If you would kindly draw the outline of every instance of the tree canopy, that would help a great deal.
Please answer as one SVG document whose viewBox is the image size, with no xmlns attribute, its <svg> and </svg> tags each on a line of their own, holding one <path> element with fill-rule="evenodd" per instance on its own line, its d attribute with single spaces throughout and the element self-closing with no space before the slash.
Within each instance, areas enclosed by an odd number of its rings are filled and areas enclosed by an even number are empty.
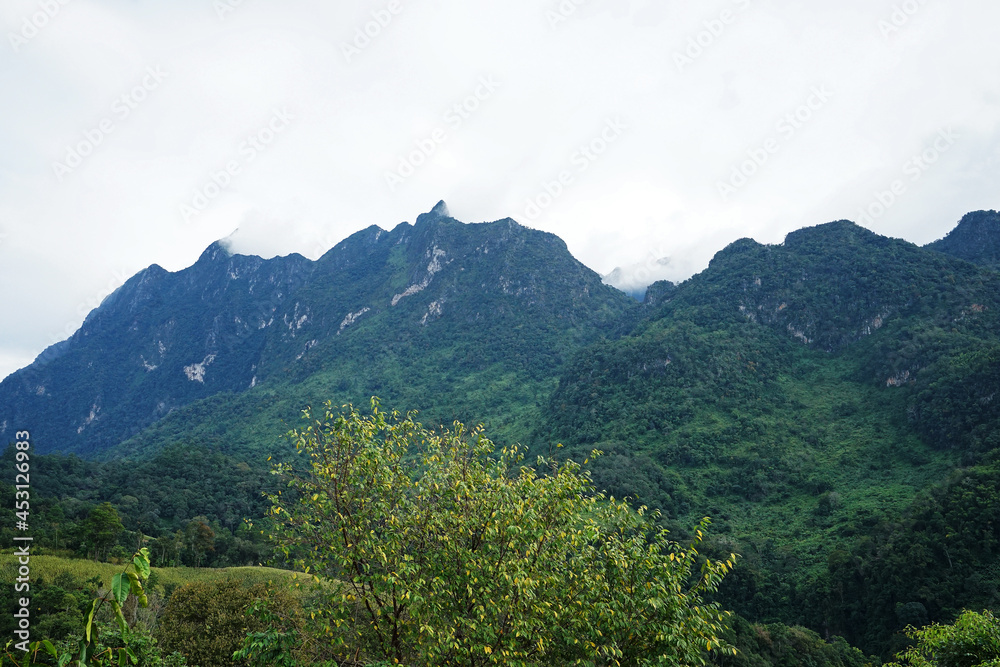
<svg viewBox="0 0 1000 667">
<path fill-rule="evenodd" d="M 106 553 L 109 548 L 115 544 L 119 535 L 124 529 L 117 511 L 109 502 L 105 502 L 91 510 L 84 526 L 87 542 L 93 547 L 96 561 L 102 552 Z"/>
<path fill-rule="evenodd" d="M 896 662 L 888 663 L 887 667 L 1000 667 L 1000 621 L 989 610 L 979 613 L 965 610 L 951 625 L 932 624 L 919 629 L 911 627 L 907 628 L 907 635 L 916 641 L 915 645 L 898 654 Z"/>
<path fill-rule="evenodd" d="M 716 561 L 703 560 L 696 551 L 709 520 L 703 521 L 690 545 L 673 542 L 645 508 L 633 509 L 627 502 L 595 493 L 589 473 L 577 462 L 554 463 L 540 458 L 537 469 L 525 465 L 518 447 L 496 448 L 479 428 L 468 429 L 460 423 L 439 431 L 426 430 L 410 414 L 386 413 L 374 399 L 369 416 L 350 408 L 338 414 L 329 402 L 317 413 L 303 411 L 309 425 L 290 433 L 302 458 L 274 469 L 287 477 L 291 492 L 271 496 L 278 547 L 301 568 L 334 582 L 318 617 L 318 629 L 343 658 L 397 661 L 404 664 L 521 665 L 597 664 L 628 665 L 704 663 L 710 652 L 732 652 L 721 639 L 726 614 L 702 597 L 715 591 L 737 557 Z"/>
</svg>

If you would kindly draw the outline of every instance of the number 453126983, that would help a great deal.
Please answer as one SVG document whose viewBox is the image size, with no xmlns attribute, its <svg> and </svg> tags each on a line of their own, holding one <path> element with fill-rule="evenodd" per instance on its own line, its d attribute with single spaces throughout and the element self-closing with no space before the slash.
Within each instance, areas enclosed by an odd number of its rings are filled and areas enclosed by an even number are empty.
<svg viewBox="0 0 1000 667">
<path fill-rule="evenodd" d="M 16 506 L 16 515 L 19 520 L 26 522 L 28 517 L 29 503 L 30 466 L 29 462 L 30 436 L 29 431 L 17 431 L 16 438 L 15 468 L 17 472 L 15 482 L 16 490 L 15 494 Z"/>
</svg>

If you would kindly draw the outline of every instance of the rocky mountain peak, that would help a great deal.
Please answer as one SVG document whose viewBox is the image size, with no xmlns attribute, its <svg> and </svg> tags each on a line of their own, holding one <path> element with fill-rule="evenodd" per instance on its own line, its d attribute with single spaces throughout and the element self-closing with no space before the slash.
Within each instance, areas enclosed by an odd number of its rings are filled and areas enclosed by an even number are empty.
<svg viewBox="0 0 1000 667">
<path fill-rule="evenodd" d="M 196 263 L 198 264 L 223 260 L 227 260 L 233 255 L 222 240 L 211 243 L 202 253 Z"/>
<path fill-rule="evenodd" d="M 451 215 L 447 205 L 442 199 L 428 212 L 417 216 L 416 225 L 421 225 L 425 223 L 443 219 L 450 219 Z"/>
<path fill-rule="evenodd" d="M 929 244 L 925 248 L 947 254 L 989 268 L 1000 269 L 1000 213 L 993 210 L 972 212 L 965 215 L 954 229 L 944 238 Z"/>
</svg>

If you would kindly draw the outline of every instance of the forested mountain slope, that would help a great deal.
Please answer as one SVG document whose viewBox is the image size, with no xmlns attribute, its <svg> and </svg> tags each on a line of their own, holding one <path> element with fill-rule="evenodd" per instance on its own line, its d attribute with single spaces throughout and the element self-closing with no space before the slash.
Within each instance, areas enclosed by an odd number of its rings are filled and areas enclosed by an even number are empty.
<svg viewBox="0 0 1000 667">
<path fill-rule="evenodd" d="M 261 386 L 250 403 L 267 402 L 273 394 L 262 388 L 299 386 L 302 401 L 311 396 L 362 400 L 376 393 L 396 405 L 422 409 L 468 407 L 459 414 L 479 420 L 494 412 L 512 388 L 532 407 L 568 353 L 600 336 L 637 304 L 573 258 L 558 237 L 522 227 L 510 219 L 468 226 L 449 217 L 443 202 L 431 212 L 387 232 L 374 226 L 356 233 L 313 262 L 296 255 L 268 260 L 232 254 L 214 243 L 191 268 L 172 274 L 154 265 L 131 279 L 93 312 L 75 335 L 0 384 L 1 436 L 11 437 L 14 424 L 32 424 L 39 452 L 62 451 L 97 457 L 170 414 L 186 433 L 193 419 L 176 411 L 204 398 L 212 405 Z"/>
<path fill-rule="evenodd" d="M 959 224 L 944 238 L 927 245 L 926 248 L 954 256 L 989 268 L 1000 269 L 1000 213 L 991 210 L 972 212 L 963 217 Z"/>
<path fill-rule="evenodd" d="M 996 494 L 951 496 L 949 507 L 955 521 L 967 514 L 991 518 L 975 533 L 948 530 L 940 517 L 929 536 L 927 523 L 906 518 L 928 510 L 920 492 L 944 481 L 951 468 L 994 460 L 1000 433 L 996 396 L 1000 383 L 1000 274 L 902 241 L 882 237 L 846 221 L 794 231 L 780 247 L 739 240 L 718 254 L 707 270 L 679 286 L 653 285 L 646 318 L 626 337 L 599 342 L 580 352 L 566 368 L 535 438 L 540 443 L 557 440 L 578 456 L 596 446 L 607 453 L 594 464 L 598 486 L 664 510 L 679 528 L 705 513 L 717 519 L 719 553 L 737 550 L 747 558 L 726 589 L 727 603 L 750 618 L 806 622 L 813 628 L 842 632 L 866 650 L 884 652 L 894 632 L 905 626 L 895 607 L 936 619 L 955 611 L 959 600 L 995 601 L 1000 562 L 991 546 L 998 538 Z M 955 580 L 942 544 L 951 539 L 964 567 L 979 569 L 975 593 L 941 596 Z M 911 562 L 906 579 L 887 571 L 883 559 L 893 558 L 896 571 L 907 558 L 889 553 L 914 542 L 939 545 Z M 994 489 L 996 470 L 988 466 L 962 478 Z"/>
</svg>

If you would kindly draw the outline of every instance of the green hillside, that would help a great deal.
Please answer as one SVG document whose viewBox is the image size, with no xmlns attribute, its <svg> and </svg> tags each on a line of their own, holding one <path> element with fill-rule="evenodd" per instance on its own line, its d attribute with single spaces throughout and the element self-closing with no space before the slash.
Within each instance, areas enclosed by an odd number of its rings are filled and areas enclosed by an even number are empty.
<svg viewBox="0 0 1000 667">
<path fill-rule="evenodd" d="M 627 337 L 597 344 L 577 355 L 562 375 L 535 440 L 558 440 L 579 456 L 595 446 L 609 453 L 594 465 L 598 486 L 666 511 L 676 526 L 690 525 L 702 513 L 717 517 L 719 551 L 738 550 L 748 561 L 725 590 L 727 604 L 750 618 L 798 622 L 843 633 L 865 650 L 883 653 L 906 623 L 895 616 L 895 606 L 918 605 L 935 620 L 947 606 L 933 591 L 893 584 L 873 597 L 863 576 L 868 606 L 840 597 L 837 558 L 917 511 L 921 491 L 944 482 L 953 468 L 991 460 L 998 443 L 998 416 L 992 398 L 1000 384 L 997 361 L 1000 275 L 842 222 L 796 231 L 779 247 L 739 241 L 717 255 L 708 270 L 679 286 Z M 999 582 L 995 558 L 986 557 L 982 600 L 987 601 Z M 974 468 L 970 474 L 995 480 L 993 468 Z M 983 526 L 988 544 L 997 533 L 994 521 Z M 921 577 L 929 577 L 939 563 L 927 560 Z"/>
</svg>

